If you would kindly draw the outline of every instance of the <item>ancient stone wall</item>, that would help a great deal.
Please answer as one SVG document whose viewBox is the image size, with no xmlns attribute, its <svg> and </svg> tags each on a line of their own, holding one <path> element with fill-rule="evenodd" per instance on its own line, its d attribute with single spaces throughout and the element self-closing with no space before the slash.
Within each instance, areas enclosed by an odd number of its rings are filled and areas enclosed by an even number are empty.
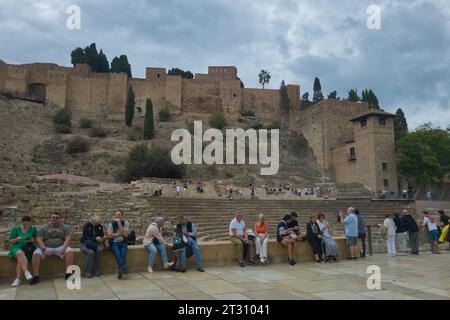
<svg viewBox="0 0 450 320">
<path fill-rule="evenodd" d="M 0 92 L 5 90 L 5 83 L 7 75 L 7 64 L 0 60 Z"/>
<path fill-rule="evenodd" d="M 244 88 L 242 91 L 242 111 L 253 111 L 258 121 L 263 122 L 271 123 L 272 122 L 280 122 L 279 95 L 279 90 L 265 89 L 255 89 Z"/>
<path fill-rule="evenodd" d="M 167 76 L 165 91 L 166 108 L 167 106 L 171 113 L 175 115 L 180 115 L 181 113 L 182 90 L 182 80 L 181 76 Z"/>
<path fill-rule="evenodd" d="M 56 106 L 62 108 L 66 107 L 66 100 L 67 84 L 69 73 L 69 71 L 65 69 L 55 69 L 47 71 L 47 77 L 48 83 L 46 87 L 46 104 L 52 106 Z"/>
<path fill-rule="evenodd" d="M 7 74 L 5 84 L 5 90 L 10 91 L 24 93 L 27 91 L 28 76 L 28 72 L 24 67 L 13 65 L 8 65 L 7 70 Z"/>
<path fill-rule="evenodd" d="M 366 103 L 343 102 L 334 100 L 324 100 L 320 102 L 296 113 L 291 122 L 292 127 L 300 127 L 300 131 L 304 135 L 313 151 L 319 167 L 329 173 L 332 162 L 331 149 L 341 146 L 343 143 L 354 140 L 353 124 L 349 121 L 369 108 Z"/>
</svg>

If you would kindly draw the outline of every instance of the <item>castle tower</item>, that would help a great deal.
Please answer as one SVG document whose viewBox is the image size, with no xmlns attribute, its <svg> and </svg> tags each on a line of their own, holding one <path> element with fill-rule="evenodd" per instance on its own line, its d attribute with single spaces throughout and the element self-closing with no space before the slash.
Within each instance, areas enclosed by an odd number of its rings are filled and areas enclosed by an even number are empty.
<svg viewBox="0 0 450 320">
<path fill-rule="evenodd" d="M 354 181 L 359 181 L 369 187 L 378 195 L 383 191 L 387 191 L 394 195 L 398 195 L 398 188 L 395 149 L 394 130 L 394 121 L 395 115 L 380 110 L 372 109 L 349 121 L 353 121 L 354 131 L 354 144 L 349 145 L 347 152 L 347 161 L 355 167 L 356 176 Z"/>
</svg>

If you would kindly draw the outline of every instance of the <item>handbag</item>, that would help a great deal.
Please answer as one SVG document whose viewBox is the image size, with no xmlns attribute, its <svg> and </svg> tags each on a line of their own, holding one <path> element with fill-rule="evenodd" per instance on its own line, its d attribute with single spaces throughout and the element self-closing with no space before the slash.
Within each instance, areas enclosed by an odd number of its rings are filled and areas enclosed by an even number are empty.
<svg viewBox="0 0 450 320">
<path fill-rule="evenodd" d="M 193 254 L 193 250 L 191 245 L 188 241 L 185 245 L 185 251 L 186 249 L 185 253 L 187 258 L 191 257 Z"/>
<path fill-rule="evenodd" d="M 184 241 L 183 243 L 183 238 L 180 236 L 174 236 L 173 239 L 173 245 L 172 247 L 173 251 L 177 251 L 182 250 L 185 246 Z"/>
<path fill-rule="evenodd" d="M 85 240 L 85 244 L 86 248 L 87 248 L 91 250 L 96 251 L 97 249 L 97 242 L 89 239 L 87 240 Z"/>
<path fill-rule="evenodd" d="M 24 252 L 27 257 L 32 256 L 35 250 L 36 250 L 36 246 L 33 243 L 29 242 L 28 243 L 22 246 L 21 249 Z"/>
</svg>

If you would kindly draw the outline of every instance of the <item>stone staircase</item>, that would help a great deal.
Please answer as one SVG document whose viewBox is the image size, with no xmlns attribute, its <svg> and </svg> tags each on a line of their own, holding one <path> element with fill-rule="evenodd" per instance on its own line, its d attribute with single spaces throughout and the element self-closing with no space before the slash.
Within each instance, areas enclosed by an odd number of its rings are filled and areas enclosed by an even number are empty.
<svg viewBox="0 0 450 320">
<path fill-rule="evenodd" d="M 371 199 L 375 198 L 375 194 L 374 196 L 371 191 L 362 184 L 357 182 L 353 182 L 355 183 L 344 183 L 336 184 L 336 195 L 337 199 Z"/>
<path fill-rule="evenodd" d="M 18 196 L 16 213 L 18 217 L 25 215 L 32 216 L 36 225 L 41 225 L 48 222 L 50 214 L 57 211 L 63 215 L 63 221 L 70 226 L 75 238 L 75 245 L 81 234 L 83 225 L 92 215 L 96 214 L 102 216 L 104 226 L 111 220 L 115 209 L 121 208 L 125 213 L 125 218 L 130 221 L 131 226 L 138 236 L 143 236 L 149 224 L 156 216 L 164 216 L 168 222 L 165 228 L 165 235 L 170 238 L 178 214 L 183 214 L 196 224 L 198 232 L 198 238 L 203 241 L 216 241 L 227 240 L 229 224 L 237 208 L 243 212 L 247 227 L 253 229 L 258 214 L 264 213 L 269 224 L 269 232 L 275 237 L 277 224 L 284 215 L 294 211 L 298 212 L 300 229 L 305 232 L 305 223 L 310 214 L 321 212 L 326 215 L 326 219 L 331 225 L 335 235 L 343 235 L 343 226 L 336 223 L 336 214 L 341 209 L 346 210 L 350 205 L 359 209 L 365 220 L 366 225 L 376 225 L 383 222 L 384 214 L 399 211 L 406 207 L 414 209 L 412 203 L 386 201 L 376 202 L 365 200 L 238 200 L 212 199 L 164 198 L 155 199 L 143 194 L 132 192 L 133 188 L 129 186 L 120 191 L 100 191 L 88 193 L 74 192 L 59 192 L 35 193 Z M 380 250 L 383 250 L 383 242 L 379 235 L 373 234 L 374 241 L 380 243 Z"/>
</svg>

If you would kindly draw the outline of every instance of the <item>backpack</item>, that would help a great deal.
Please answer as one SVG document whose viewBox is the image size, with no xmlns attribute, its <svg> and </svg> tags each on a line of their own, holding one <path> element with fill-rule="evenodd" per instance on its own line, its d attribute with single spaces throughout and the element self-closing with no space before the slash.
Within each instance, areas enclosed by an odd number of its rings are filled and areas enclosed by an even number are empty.
<svg viewBox="0 0 450 320">
<path fill-rule="evenodd" d="M 130 230 L 128 237 L 126 239 L 128 245 L 135 245 L 136 243 L 136 235 L 134 230 L 132 230 L 131 232 Z"/>
</svg>

